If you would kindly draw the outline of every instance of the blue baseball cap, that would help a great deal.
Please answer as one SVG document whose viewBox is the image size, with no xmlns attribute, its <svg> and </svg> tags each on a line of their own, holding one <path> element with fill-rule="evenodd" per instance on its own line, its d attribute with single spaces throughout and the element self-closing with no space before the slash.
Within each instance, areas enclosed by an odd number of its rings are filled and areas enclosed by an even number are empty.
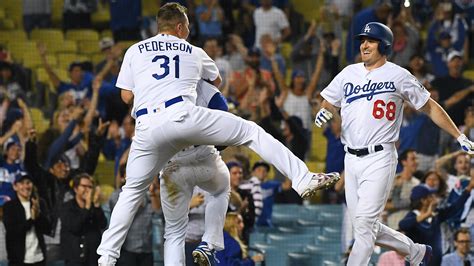
<svg viewBox="0 0 474 266">
<path fill-rule="evenodd" d="M 242 168 L 242 164 L 236 161 L 230 161 L 226 163 L 226 167 L 227 166 L 229 170 L 234 167 L 238 167 Z"/>
<path fill-rule="evenodd" d="M 427 186 L 423 184 L 424 185 L 418 185 L 413 188 L 411 192 L 410 199 L 412 201 L 414 201 L 419 200 L 428 196 L 436 192 L 436 190 L 431 189 Z"/>
<path fill-rule="evenodd" d="M 292 74 L 291 79 L 294 79 L 296 77 L 305 77 L 305 72 L 303 70 L 299 69 L 294 69 L 296 70 L 293 70 Z"/>
</svg>

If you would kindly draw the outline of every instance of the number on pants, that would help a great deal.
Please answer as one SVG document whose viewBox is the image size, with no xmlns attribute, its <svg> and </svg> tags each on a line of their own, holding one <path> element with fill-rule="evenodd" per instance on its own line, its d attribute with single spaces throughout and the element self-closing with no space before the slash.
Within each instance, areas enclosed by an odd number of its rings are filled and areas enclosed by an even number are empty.
<svg viewBox="0 0 474 266">
<path fill-rule="evenodd" d="M 170 70 L 169 63 L 169 57 L 165 55 L 158 55 L 153 58 L 152 62 L 156 62 L 159 60 L 163 59 L 163 63 L 160 64 L 160 68 L 162 68 L 164 69 L 164 73 L 162 74 L 156 74 L 156 73 L 152 75 L 155 79 L 159 80 L 169 75 Z M 173 59 L 175 62 L 175 78 L 179 78 L 179 55 L 177 55 L 173 57 Z"/>
<path fill-rule="evenodd" d="M 374 103 L 373 111 L 372 113 L 374 118 L 378 119 L 382 119 L 385 116 L 389 121 L 393 121 L 395 119 L 396 105 L 395 103 L 391 101 L 386 104 L 383 100 L 376 100 Z M 382 107 L 386 107 L 385 109 Z"/>
</svg>

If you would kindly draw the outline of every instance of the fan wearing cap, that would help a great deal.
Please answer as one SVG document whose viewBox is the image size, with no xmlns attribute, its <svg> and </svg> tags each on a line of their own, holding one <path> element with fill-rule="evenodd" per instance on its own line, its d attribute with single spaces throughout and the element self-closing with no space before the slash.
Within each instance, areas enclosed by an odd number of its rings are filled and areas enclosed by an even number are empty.
<svg viewBox="0 0 474 266">
<path fill-rule="evenodd" d="M 447 74 L 441 77 L 437 77 L 431 82 L 431 86 L 439 92 L 439 101 L 441 102 L 445 101 L 455 94 L 463 94 L 464 98 L 446 110 L 452 118 L 456 125 L 462 125 L 464 122 L 464 113 L 467 108 L 472 105 L 472 102 L 474 98 L 474 94 L 470 93 L 474 91 L 474 82 L 467 78 L 463 77 L 463 68 L 462 53 L 455 51 L 451 51 L 447 56 Z"/>
<path fill-rule="evenodd" d="M 38 45 L 38 51 L 41 58 L 42 64 L 46 71 L 50 80 L 57 91 L 59 96 L 65 92 L 72 91 L 75 99 L 77 103 L 81 103 L 85 99 L 91 99 L 93 94 L 93 83 L 94 79 L 101 81 L 103 80 L 104 76 L 108 71 L 108 69 L 102 71 L 95 76 L 91 73 L 85 70 L 84 66 L 84 62 L 73 61 L 68 67 L 68 71 L 70 82 L 62 81 L 60 78 L 48 62 L 46 56 L 47 50 L 45 44 Z"/>
<path fill-rule="evenodd" d="M 464 191 L 459 199 L 451 205 L 438 208 L 438 201 L 436 195 L 436 191 L 423 184 L 414 187 L 411 192 L 410 196 L 411 206 L 412 210 L 399 222 L 399 229 L 402 231 L 415 242 L 421 243 L 429 245 L 433 248 L 433 256 L 430 265 L 440 265 L 442 256 L 441 224 L 455 214 L 458 209 L 462 208 L 469 197 L 474 186 L 474 178 L 472 178 L 469 184 Z"/>
<path fill-rule="evenodd" d="M 23 170 L 20 159 L 21 157 L 21 145 L 17 138 L 11 137 L 4 143 L 3 148 L 4 159 L 0 163 L 0 174 L 1 172 L 0 181 L 0 196 L 6 196 L 11 199 L 16 197 L 13 184 L 16 176 L 19 173 Z"/>
<path fill-rule="evenodd" d="M 44 201 L 39 198 L 35 190 L 31 176 L 24 171 L 17 175 L 14 183 L 14 187 L 16 194 L 16 198 L 8 202 L 4 206 L 4 215 L 3 220 L 6 231 L 6 246 L 8 257 L 9 265 L 45 265 L 46 255 L 46 248 L 43 235 L 50 233 L 51 226 L 48 213 Z"/>
</svg>

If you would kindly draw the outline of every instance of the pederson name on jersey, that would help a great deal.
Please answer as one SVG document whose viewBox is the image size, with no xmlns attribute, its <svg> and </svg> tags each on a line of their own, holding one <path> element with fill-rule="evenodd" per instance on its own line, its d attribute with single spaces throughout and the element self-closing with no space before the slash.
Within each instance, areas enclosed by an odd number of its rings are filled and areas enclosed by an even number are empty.
<svg viewBox="0 0 474 266">
<path fill-rule="evenodd" d="M 144 51 L 160 51 L 177 50 L 186 52 L 190 54 L 192 53 L 192 46 L 188 44 L 184 43 L 180 43 L 172 42 L 174 43 L 159 41 L 150 41 L 138 45 L 138 48 L 141 54 Z"/>
<path fill-rule="evenodd" d="M 386 93 L 395 92 L 396 88 L 394 82 L 373 82 L 370 79 L 367 84 L 361 85 L 355 85 L 349 82 L 343 85 L 346 101 L 349 104 L 354 101 L 361 98 L 365 98 L 369 101 L 372 100 L 374 95 Z"/>
</svg>

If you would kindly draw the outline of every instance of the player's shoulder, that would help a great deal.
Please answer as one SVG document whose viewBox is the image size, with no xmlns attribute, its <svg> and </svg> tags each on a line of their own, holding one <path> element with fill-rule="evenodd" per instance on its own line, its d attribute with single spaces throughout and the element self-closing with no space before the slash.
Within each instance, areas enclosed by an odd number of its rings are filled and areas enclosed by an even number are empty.
<svg viewBox="0 0 474 266">
<path fill-rule="evenodd" d="M 390 62 L 387 61 L 386 66 L 386 68 L 388 69 L 387 73 L 388 72 L 398 76 L 405 77 L 413 75 L 405 68 L 394 63 Z"/>
</svg>

